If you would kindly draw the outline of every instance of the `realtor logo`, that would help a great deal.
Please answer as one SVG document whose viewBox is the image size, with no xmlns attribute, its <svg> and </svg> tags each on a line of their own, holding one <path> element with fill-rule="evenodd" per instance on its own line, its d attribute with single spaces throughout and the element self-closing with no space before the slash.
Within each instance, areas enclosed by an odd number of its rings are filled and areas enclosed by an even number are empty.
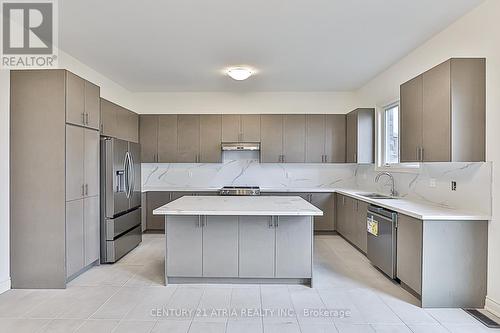
<svg viewBox="0 0 500 333">
<path fill-rule="evenodd" d="M 56 49 L 54 40 L 57 36 L 55 22 L 55 9 L 56 5 L 55 1 L 44 1 L 32 2 L 10 1 L 2 1 L 2 59 L 1 64 L 2 68 L 11 69 L 36 68 L 50 68 L 56 66 L 57 55 L 55 53 Z"/>
</svg>

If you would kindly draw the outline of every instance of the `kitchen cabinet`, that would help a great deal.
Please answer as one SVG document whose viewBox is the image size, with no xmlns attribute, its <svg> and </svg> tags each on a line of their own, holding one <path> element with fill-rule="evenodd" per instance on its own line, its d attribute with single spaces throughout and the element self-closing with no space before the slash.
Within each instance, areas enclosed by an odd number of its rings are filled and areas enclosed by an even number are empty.
<svg viewBox="0 0 500 333">
<path fill-rule="evenodd" d="M 485 58 L 452 58 L 440 64 L 400 86 L 401 103 L 400 108 L 401 120 L 401 162 L 472 162 L 485 160 Z"/>
<path fill-rule="evenodd" d="M 398 217 L 397 240 L 397 277 L 404 283 L 421 296 L 422 278 L 422 237 L 423 233 L 422 226 L 423 226 L 422 221 L 399 213 Z"/>
<path fill-rule="evenodd" d="M 239 219 L 239 276 L 246 278 L 270 278 L 274 277 L 275 242 L 275 231 L 272 227 L 272 216 L 240 216 Z"/>
<path fill-rule="evenodd" d="M 314 216 L 314 231 L 335 231 L 334 206 L 334 194 L 330 193 L 310 193 L 310 203 L 317 207 L 323 211 L 323 216 Z"/>
<path fill-rule="evenodd" d="M 200 115 L 200 141 L 199 148 L 200 146 L 199 158 L 198 162 L 205 163 L 220 163 L 222 156 L 221 146 L 222 124 L 222 119 L 221 115 Z"/>
<path fill-rule="evenodd" d="M 202 216 L 203 238 L 203 277 L 238 277 L 238 216 Z"/>
<path fill-rule="evenodd" d="M 83 223 L 84 235 L 84 265 L 87 266 L 99 260 L 100 254 L 100 225 L 99 196 L 94 196 L 83 199 L 84 215 Z"/>
<path fill-rule="evenodd" d="M 66 72 L 66 122 L 71 124 L 83 126 L 92 128 L 99 129 L 100 106 L 99 105 L 100 91 L 99 87 L 70 72 Z"/>
<path fill-rule="evenodd" d="M 139 115 L 116 104 L 101 97 L 100 101 L 101 113 L 101 133 L 102 135 L 116 138 L 137 143 L 139 140 Z"/>
<path fill-rule="evenodd" d="M 346 117 L 346 163 L 374 163 L 374 109 L 366 108 L 359 108 L 348 113 Z"/>
<path fill-rule="evenodd" d="M 165 220 L 164 216 L 158 215 L 153 215 L 153 210 L 173 200 L 170 192 L 155 191 L 151 191 L 146 193 L 146 229 L 149 230 L 164 230 L 165 226 Z"/>
<path fill-rule="evenodd" d="M 312 277 L 311 256 L 312 258 L 312 218 L 308 216 L 301 217 L 291 216 L 280 216 L 275 218 L 276 242 L 276 251 L 275 276 L 279 278 Z"/>
<path fill-rule="evenodd" d="M 177 120 L 178 137 L 177 154 L 177 162 L 184 163 L 196 163 L 199 161 L 200 135 L 200 115 L 178 115 Z"/>
<path fill-rule="evenodd" d="M 202 242 L 202 236 L 201 216 L 169 216 L 166 227 L 166 231 L 170 240 L 167 244 L 166 257 L 167 267 L 166 269 L 168 276 L 177 276 L 181 277 L 186 276 L 200 277 L 203 275 L 202 260 L 203 249 Z"/>
<path fill-rule="evenodd" d="M 159 126 L 159 116 L 155 115 L 140 115 L 139 120 L 139 141 L 141 145 L 141 163 L 151 163 L 158 162 L 158 145 L 160 140 L 158 136 Z"/>
<path fill-rule="evenodd" d="M 84 266 L 85 259 L 84 258 L 84 213 L 83 200 L 75 200 L 70 202 L 66 203 L 66 258 L 66 277 L 70 277 L 80 271 Z"/>
<path fill-rule="evenodd" d="M 223 114 L 222 117 L 222 142 L 261 142 L 260 127 L 260 114 L 249 114 L 237 115 Z"/>
<path fill-rule="evenodd" d="M 346 149 L 346 115 L 312 115 L 306 115 L 306 163 L 345 163 Z"/>
<path fill-rule="evenodd" d="M 363 252 L 366 253 L 367 249 L 366 218 L 367 216 L 368 203 L 340 194 L 336 194 L 336 229 L 343 237 Z"/>
<path fill-rule="evenodd" d="M 173 163 L 177 161 L 178 132 L 177 129 L 177 115 L 158 115 L 158 124 L 157 149 L 156 162 L 165 163 Z"/>
<path fill-rule="evenodd" d="M 261 162 L 266 163 L 279 163 L 283 162 L 283 115 L 270 115 L 266 114 L 261 116 Z"/>
<path fill-rule="evenodd" d="M 98 196 L 100 191 L 100 144 L 100 137 L 98 131 L 88 129 L 84 129 L 84 148 L 85 152 L 84 163 L 84 173 L 85 193 L 85 197 L 89 197 Z"/>
<path fill-rule="evenodd" d="M 356 231 L 355 244 L 363 253 L 367 253 L 367 213 L 369 204 L 361 200 L 357 200 L 357 208 Z"/>
<path fill-rule="evenodd" d="M 305 115 L 290 115 L 288 114 L 283 116 L 283 153 L 282 162 L 289 163 L 294 163 L 305 162 L 306 127 L 305 126 Z"/>
</svg>

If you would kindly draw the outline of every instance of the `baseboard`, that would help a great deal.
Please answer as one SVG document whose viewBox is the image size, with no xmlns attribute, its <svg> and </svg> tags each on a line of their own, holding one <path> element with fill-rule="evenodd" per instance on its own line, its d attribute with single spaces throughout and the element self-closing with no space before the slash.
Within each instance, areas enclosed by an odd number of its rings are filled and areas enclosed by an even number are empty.
<svg viewBox="0 0 500 333">
<path fill-rule="evenodd" d="M 487 296 L 486 298 L 485 305 L 485 309 L 493 314 L 498 317 L 500 317 L 500 303 L 496 301 L 495 301 Z"/>
<path fill-rule="evenodd" d="M 10 278 L 4 281 L 0 282 L 0 294 L 7 291 L 11 289 L 11 282 Z"/>
</svg>

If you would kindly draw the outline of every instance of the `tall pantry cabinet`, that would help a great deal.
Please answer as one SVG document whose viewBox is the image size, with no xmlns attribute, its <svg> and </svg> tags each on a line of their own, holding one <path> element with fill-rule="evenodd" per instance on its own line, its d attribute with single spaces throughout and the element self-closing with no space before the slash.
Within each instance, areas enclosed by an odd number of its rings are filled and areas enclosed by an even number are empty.
<svg viewBox="0 0 500 333">
<path fill-rule="evenodd" d="M 24 70 L 11 72 L 11 163 L 11 243 L 11 279 L 13 288 L 65 288 L 66 282 L 99 261 L 99 143 L 100 91 L 99 87 L 65 70 Z"/>
</svg>

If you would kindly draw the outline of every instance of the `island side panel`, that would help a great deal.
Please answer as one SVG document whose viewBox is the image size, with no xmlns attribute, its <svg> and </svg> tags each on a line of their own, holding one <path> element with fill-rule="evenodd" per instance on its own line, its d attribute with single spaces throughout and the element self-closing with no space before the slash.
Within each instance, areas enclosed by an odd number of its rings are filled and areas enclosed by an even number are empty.
<svg viewBox="0 0 500 333">
<path fill-rule="evenodd" d="M 483 308 L 486 294 L 487 250 L 487 221 L 445 221 L 425 220 L 423 226 L 422 285 L 422 307 L 456 307 Z"/>
<path fill-rule="evenodd" d="M 179 216 L 167 215 L 166 220 L 166 277 L 202 277 L 202 230 L 201 217 L 188 215 L 187 216 L 177 215 Z"/>
<path fill-rule="evenodd" d="M 275 217 L 276 239 L 276 261 L 275 278 L 303 278 L 312 279 L 312 244 L 313 240 L 312 225 L 312 218 L 309 216 L 280 216 Z"/>
</svg>

